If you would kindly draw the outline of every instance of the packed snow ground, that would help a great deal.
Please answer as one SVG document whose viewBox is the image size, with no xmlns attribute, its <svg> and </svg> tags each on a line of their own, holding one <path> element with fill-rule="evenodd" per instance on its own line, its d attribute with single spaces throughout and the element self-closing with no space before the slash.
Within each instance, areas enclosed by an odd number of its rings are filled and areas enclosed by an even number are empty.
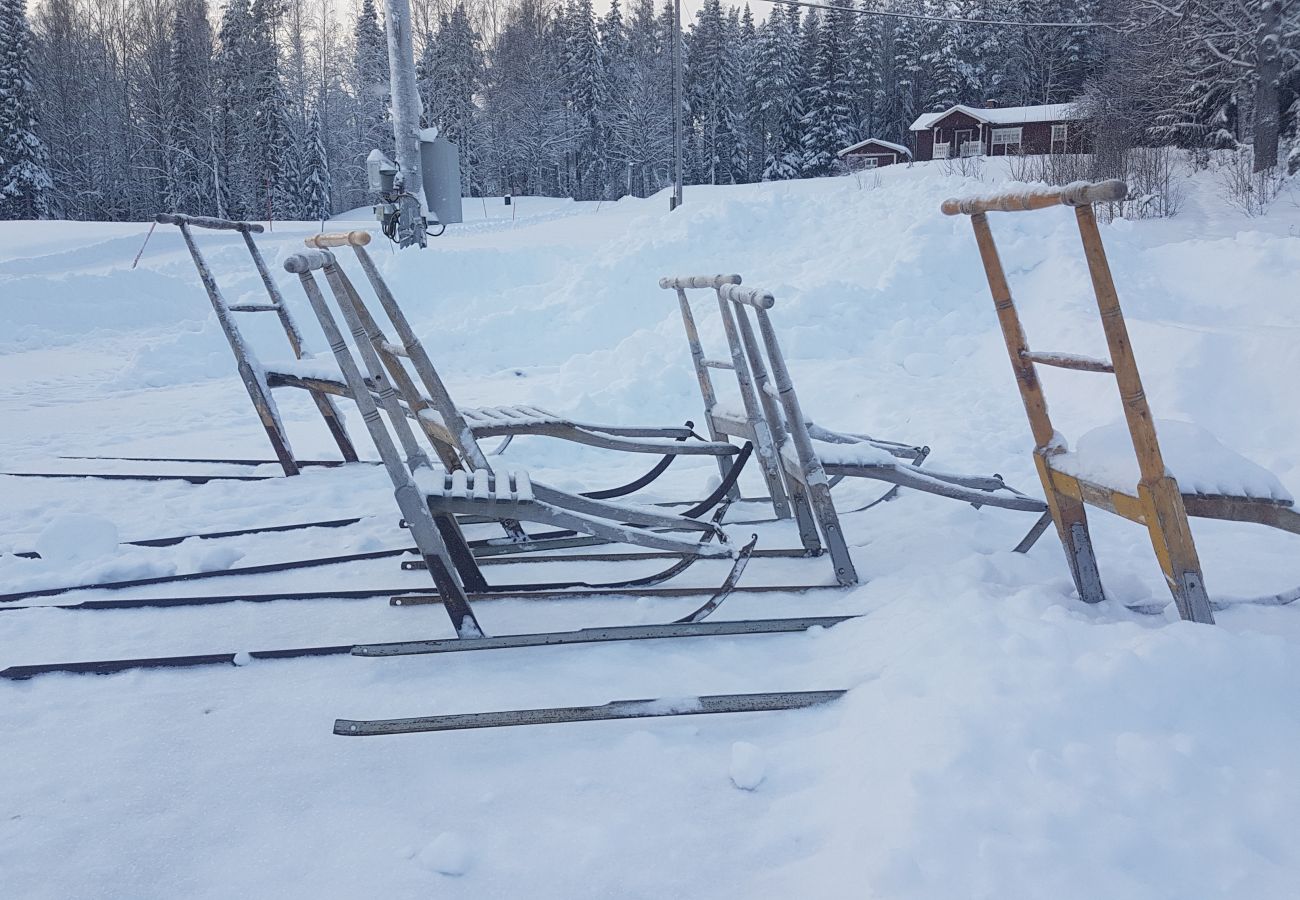
<svg viewBox="0 0 1300 900">
<path fill-rule="evenodd" d="M 1093 609 L 1076 601 L 1059 545 L 1049 533 L 1027 557 L 1009 552 L 1034 517 L 909 494 L 843 521 L 864 583 L 853 591 L 732 597 L 716 616 L 864 613 L 827 632 L 371 660 L 345 657 L 103 676 L 51 676 L 0 685 L 0 893 L 7 897 L 588 897 L 1176 898 L 1292 896 L 1300 879 L 1300 607 L 1234 606 L 1207 628 L 1125 609 L 1169 601 L 1144 532 L 1098 512 L 1092 519 L 1109 601 Z M 997 169 L 975 184 L 932 166 L 882 169 L 878 177 L 688 190 L 686 207 L 670 216 L 664 197 L 600 205 L 520 198 L 513 220 L 493 206 L 420 252 L 375 253 L 462 404 L 528 402 L 592 421 L 676 424 L 700 412 L 673 296 L 656 286 L 660 275 L 734 271 L 779 297 L 774 313 L 808 413 L 828 426 L 932 445 L 935 467 L 990 473 L 1037 495 L 1028 433 L 967 221 L 938 214 L 943 198 L 991 189 Z M 179 235 L 160 226 L 133 271 L 146 226 L 7 222 L 0 226 L 0 452 L 6 471 L 158 471 L 169 466 L 60 460 L 59 455 L 269 456 Z M 1103 230 L 1155 414 L 1202 427 L 1295 489 L 1300 486 L 1300 419 L 1292 387 L 1300 359 L 1300 210 L 1284 201 L 1265 219 L 1246 219 L 1222 204 L 1212 177 L 1200 177 L 1175 220 L 1114 223 Z M 0 478 L 0 592 L 404 546 L 383 471 L 360 467 L 263 482 L 158 483 Z M 109 611 L 9 610 L 0 615 L 0 665 L 248 650 L 449 635 L 438 607 L 395 609 L 379 598 Z M 801 712 L 581 724 L 365 739 L 333 737 L 334 717 L 389 717 L 727 692 L 851 688 L 840 703 Z M 1034 347 L 1105 356 L 1070 212 L 991 217 Z M 1295 538 L 1244 525 L 1195 523 L 1209 591 L 1217 598 L 1275 593 L 1300 583 Z M 492 633 L 671 620 L 698 600 L 627 599 L 481 605 L 479 616 Z M 147 596 L 428 584 L 384 561 L 132 591 Z M 538 439 L 517 441 L 505 458 L 562 487 L 608 486 L 639 474 L 649 462 Z M 1056 426 L 1069 439 L 1120 418 L 1118 400 L 1104 376 L 1046 372 Z M 365 515 L 354 527 L 113 550 L 112 540 Z M 231 302 L 260 292 L 239 243 L 220 233 L 200 240 Z M 331 456 L 330 440 L 304 397 L 278 392 L 299 456 Z M 830 583 L 826 560 L 758 560 L 745 583 Z M 680 461 L 655 496 L 699 496 L 716 474 L 706 461 Z M 494 580 L 615 576 L 609 566 L 489 568 Z M 274 320 L 243 317 L 266 360 L 289 355 Z M 314 226 L 279 224 L 260 244 L 281 260 Z M 326 350 L 296 283 L 281 283 L 317 350 Z M 795 546 L 788 525 L 757 525 L 763 547 Z M 842 485 L 838 503 L 848 510 L 879 493 L 871 484 Z M 724 569 L 701 562 L 686 583 L 716 583 Z M 108 595 L 82 592 L 33 602 L 59 604 Z M 9 555 L 41 546 L 42 561 Z"/>
</svg>

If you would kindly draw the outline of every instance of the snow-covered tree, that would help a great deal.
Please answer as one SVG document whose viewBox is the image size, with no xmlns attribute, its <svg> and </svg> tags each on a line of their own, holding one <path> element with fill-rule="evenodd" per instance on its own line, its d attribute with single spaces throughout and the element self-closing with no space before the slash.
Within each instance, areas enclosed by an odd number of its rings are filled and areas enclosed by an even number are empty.
<svg viewBox="0 0 1300 900">
<path fill-rule="evenodd" d="M 837 158 L 837 151 L 855 142 L 856 133 L 853 114 L 854 87 L 850 79 L 852 65 L 851 40 L 853 34 L 851 6 L 852 0 L 843 0 L 842 7 L 828 13 L 826 20 L 812 38 L 812 61 L 807 85 L 803 88 L 804 120 L 802 173 L 806 175 L 824 175 L 830 173 Z"/>
<path fill-rule="evenodd" d="M 30 70 L 31 39 L 23 0 L 0 0 L 0 219 L 43 219 L 50 214 L 49 197 L 52 187 L 45 146 L 38 134 Z"/>
</svg>

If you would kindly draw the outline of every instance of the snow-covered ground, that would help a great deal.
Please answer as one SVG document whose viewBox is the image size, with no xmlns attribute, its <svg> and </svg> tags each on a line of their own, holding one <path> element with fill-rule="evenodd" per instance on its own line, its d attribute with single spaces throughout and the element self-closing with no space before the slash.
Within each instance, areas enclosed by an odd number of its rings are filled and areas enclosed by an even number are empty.
<svg viewBox="0 0 1300 900">
<path fill-rule="evenodd" d="M 0 683 L 0 895 L 7 897 L 753 897 L 1012 898 L 1290 897 L 1300 882 L 1300 606 L 1233 606 L 1210 628 L 1126 609 L 1169 601 L 1144 532 L 1098 512 L 1091 519 L 1110 601 L 1092 608 L 1076 601 L 1059 544 L 1050 533 L 1026 557 L 1009 552 L 1034 517 L 910 494 L 843 521 L 864 584 L 850 591 L 733 596 L 716 617 L 863 613 L 827 632 L 370 660 L 346 657 Z M 467 220 L 422 252 L 374 253 L 462 404 L 528 402 L 593 421 L 677 424 L 700 411 L 673 295 L 656 287 L 659 275 L 735 271 L 778 296 L 774 313 L 808 413 L 828 426 L 932 445 L 934 467 L 990 473 L 1037 495 L 1028 433 L 967 221 L 938 214 L 941 199 L 990 189 L 999 170 L 975 184 L 932 166 L 882 169 L 878 177 L 687 190 L 687 205 L 670 216 L 665 197 L 593 205 L 549 200 L 466 201 Z M 160 226 L 132 270 L 148 226 L 124 224 L 0 223 L 0 457 L 5 471 L 159 471 L 166 465 L 64 461 L 66 455 L 270 456 L 178 233 Z M 1192 423 L 1300 489 L 1300 417 L 1292 387 L 1300 361 L 1300 208 L 1284 199 L 1262 220 L 1236 214 L 1200 175 L 1177 218 L 1103 227 L 1150 402 L 1158 418 Z M 399 547 L 406 543 L 383 471 L 368 467 L 259 482 L 166 483 L 0 478 L 0 592 Z M 448 636 L 439 607 L 394 608 L 377 598 L 98 611 L 10 610 L 0 613 L 0 666 Z M 390 717 L 728 692 L 849 688 L 844 700 L 814 710 L 353 739 L 332 736 L 334 717 Z M 1070 211 L 991 217 L 1034 347 L 1106 356 Z M 1296 537 L 1199 520 L 1194 529 L 1212 596 L 1273 594 L 1300 583 Z M 481 604 L 480 619 L 494 633 L 671 620 L 699 600 L 628 599 Z M 130 590 L 142 596 L 427 585 L 388 558 L 341 567 Z M 639 474 L 647 462 L 534 438 L 515 442 L 506 458 L 563 488 L 613 484 Z M 1119 400 L 1104 376 L 1045 372 L 1055 424 L 1068 439 L 1120 418 Z M 112 544 L 151 536 L 366 515 L 357 526 L 143 548 Z M 199 239 L 230 301 L 258 299 L 260 287 L 237 240 L 209 233 Z M 304 397 L 278 393 L 299 457 L 331 456 L 330 438 Z M 826 560 L 757 560 L 745 583 L 830 583 Z M 700 495 L 716 473 L 705 459 L 672 467 L 655 497 Z M 316 226 L 278 223 L 261 241 L 274 268 Z M 289 355 L 272 317 L 243 317 L 265 360 Z M 284 275 L 283 289 L 316 349 L 326 350 L 296 283 Z M 489 568 L 499 581 L 567 577 L 564 567 Z M 857 507 L 880 489 L 852 483 L 836 489 L 842 509 Z M 792 528 L 758 525 L 762 547 L 795 546 Z M 685 583 L 715 583 L 724 570 L 701 562 Z M 111 596 L 82 592 L 32 602 L 55 604 Z M 616 577 L 608 567 L 588 566 L 583 577 Z"/>
</svg>

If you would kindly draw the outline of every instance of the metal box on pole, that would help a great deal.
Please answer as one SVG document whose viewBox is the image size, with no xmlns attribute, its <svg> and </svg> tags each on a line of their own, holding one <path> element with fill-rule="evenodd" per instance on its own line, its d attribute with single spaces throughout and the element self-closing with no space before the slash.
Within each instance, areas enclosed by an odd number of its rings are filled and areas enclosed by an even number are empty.
<svg viewBox="0 0 1300 900">
<path fill-rule="evenodd" d="M 445 224 L 454 224 L 463 222 L 461 182 L 458 146 L 443 137 L 437 137 L 432 140 L 421 140 L 420 146 L 423 187 L 428 208 L 433 212 L 438 222 Z"/>
</svg>

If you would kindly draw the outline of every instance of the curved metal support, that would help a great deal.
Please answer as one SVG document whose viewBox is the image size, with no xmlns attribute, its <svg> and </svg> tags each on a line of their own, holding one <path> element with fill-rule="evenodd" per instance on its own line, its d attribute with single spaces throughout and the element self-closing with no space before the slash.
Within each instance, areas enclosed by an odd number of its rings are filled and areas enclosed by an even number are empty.
<svg viewBox="0 0 1300 900">
<path fill-rule="evenodd" d="M 684 518 L 694 519 L 704 514 L 719 504 L 728 494 L 736 483 L 744 466 L 751 456 L 753 451 L 753 443 L 746 442 L 727 473 L 718 486 L 711 494 L 694 506 L 680 514 Z"/>
<path fill-rule="evenodd" d="M 882 480 L 936 495 L 964 501 L 980 506 L 988 506 L 1040 513 L 1048 508 L 1043 501 L 1014 491 L 997 478 L 952 475 L 947 473 L 918 470 L 912 467 L 887 465 L 826 465 L 826 471 L 835 473 Z"/>
</svg>

